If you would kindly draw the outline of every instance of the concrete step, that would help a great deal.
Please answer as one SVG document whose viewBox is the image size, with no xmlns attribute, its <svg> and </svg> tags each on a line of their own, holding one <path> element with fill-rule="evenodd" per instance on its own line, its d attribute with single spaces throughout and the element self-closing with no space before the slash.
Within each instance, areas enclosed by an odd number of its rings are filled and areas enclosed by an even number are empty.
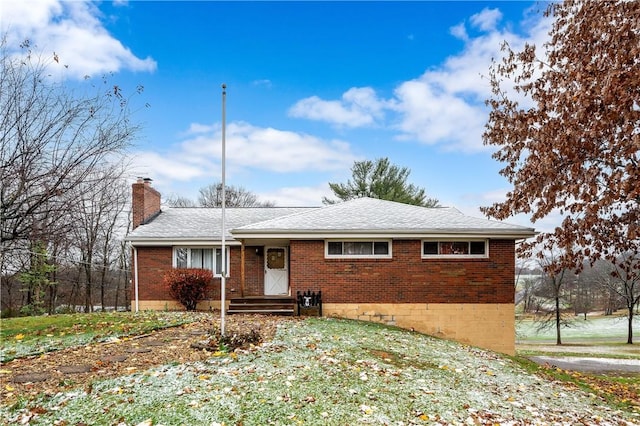
<svg viewBox="0 0 640 426">
<path fill-rule="evenodd" d="M 294 315 L 294 308 L 288 309 L 236 309 L 238 308 L 231 309 L 231 308 L 227 310 L 227 314 L 248 313 L 272 314 L 287 315 Z"/>
<path fill-rule="evenodd" d="M 296 300 L 288 296 L 249 296 L 247 297 L 236 297 L 231 299 L 227 313 L 257 313 L 266 314 L 291 315 L 295 314 Z"/>
</svg>

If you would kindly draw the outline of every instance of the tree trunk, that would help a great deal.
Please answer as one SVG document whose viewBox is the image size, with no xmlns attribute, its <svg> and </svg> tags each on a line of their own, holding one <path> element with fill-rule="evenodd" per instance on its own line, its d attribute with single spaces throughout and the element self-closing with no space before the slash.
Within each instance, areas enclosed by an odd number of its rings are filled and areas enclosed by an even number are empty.
<svg viewBox="0 0 640 426">
<path fill-rule="evenodd" d="M 561 339 L 561 325 L 560 304 L 560 300 L 559 296 L 555 296 L 556 313 L 555 311 L 556 319 L 556 334 L 557 338 L 556 342 L 557 346 L 562 344 Z"/>
<path fill-rule="evenodd" d="M 86 278 L 85 287 L 85 313 L 89 313 L 93 311 L 92 294 L 92 288 L 91 290 L 92 282 L 92 276 L 91 263 L 93 259 L 90 255 L 88 258 L 83 258 L 85 273 L 85 280 Z"/>
<path fill-rule="evenodd" d="M 115 295 L 114 302 L 114 312 L 117 312 L 118 310 L 119 299 L 120 287 L 120 273 L 119 271 L 116 283 Z"/>
<path fill-rule="evenodd" d="M 633 304 L 631 304 L 628 308 L 628 335 L 627 344 L 633 344 L 633 314 L 634 316 L 633 309 Z"/>
<path fill-rule="evenodd" d="M 105 285 L 106 287 L 104 273 L 101 274 L 100 293 L 101 307 L 101 311 L 104 312 L 106 311 L 105 306 Z"/>
</svg>

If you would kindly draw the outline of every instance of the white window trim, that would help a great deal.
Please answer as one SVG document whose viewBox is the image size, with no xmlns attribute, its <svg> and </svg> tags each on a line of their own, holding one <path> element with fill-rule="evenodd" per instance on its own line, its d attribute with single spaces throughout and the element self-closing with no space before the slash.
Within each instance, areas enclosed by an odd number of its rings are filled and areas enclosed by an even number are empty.
<svg viewBox="0 0 640 426">
<path fill-rule="evenodd" d="M 393 254 L 392 253 L 392 239 L 326 239 L 325 242 L 325 258 L 330 259 L 391 259 Z M 386 242 L 388 245 L 388 254 L 369 254 L 371 255 L 363 254 L 350 255 L 340 254 L 329 254 L 329 243 L 333 242 L 339 242 L 343 243 L 348 242 L 371 242 L 372 244 L 376 242 Z"/>
<path fill-rule="evenodd" d="M 435 238 L 433 239 L 423 239 L 420 245 L 421 259 L 433 259 L 435 258 L 440 259 L 485 259 L 489 257 L 489 239 L 484 239 L 472 238 L 468 239 L 460 238 Z M 480 255 L 476 254 L 424 254 L 424 242 L 438 242 L 436 243 L 445 242 L 485 242 L 485 253 Z"/>
<path fill-rule="evenodd" d="M 212 264 L 213 268 L 212 272 L 214 273 L 213 276 L 218 278 L 222 277 L 222 274 L 216 274 L 216 250 L 221 249 L 221 246 L 174 246 L 172 250 L 172 267 L 177 269 L 177 249 L 187 249 L 187 264 L 191 264 L 191 249 L 213 249 L 213 255 Z M 226 277 L 229 278 L 230 264 L 230 246 L 225 247 L 226 254 L 225 258 L 226 262 Z"/>
</svg>

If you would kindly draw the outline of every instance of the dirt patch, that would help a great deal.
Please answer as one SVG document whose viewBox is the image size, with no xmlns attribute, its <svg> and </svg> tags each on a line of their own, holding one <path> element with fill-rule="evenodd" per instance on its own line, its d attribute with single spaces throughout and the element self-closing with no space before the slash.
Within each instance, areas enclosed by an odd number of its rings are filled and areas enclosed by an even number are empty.
<svg viewBox="0 0 640 426">
<path fill-rule="evenodd" d="M 9 405 L 21 398 L 32 398 L 40 394 L 53 394 L 78 388 L 91 388 L 93 381 L 113 378 L 134 373 L 171 362 L 180 363 L 204 360 L 212 356 L 211 350 L 193 348 L 193 345 L 199 343 L 219 327 L 219 318 L 204 315 L 200 321 L 181 326 L 160 330 L 149 334 L 61 350 L 40 355 L 16 359 L 0 365 L 0 394 L 4 405 Z M 279 322 L 295 320 L 291 317 L 280 317 L 261 315 L 231 315 L 226 318 L 226 335 L 243 334 L 256 329 L 263 341 L 273 340 Z"/>
</svg>

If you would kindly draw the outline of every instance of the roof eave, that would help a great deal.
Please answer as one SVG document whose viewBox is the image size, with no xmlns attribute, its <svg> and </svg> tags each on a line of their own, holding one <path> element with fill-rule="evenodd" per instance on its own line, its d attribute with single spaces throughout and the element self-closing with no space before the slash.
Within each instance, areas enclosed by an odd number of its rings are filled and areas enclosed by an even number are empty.
<svg viewBox="0 0 640 426">
<path fill-rule="evenodd" d="M 431 230 L 233 230 L 232 232 L 235 238 L 240 239 L 244 239 L 263 238 L 267 237 L 277 239 L 300 239 L 372 237 L 383 238 L 400 238 L 405 239 L 414 238 L 418 239 L 427 238 L 465 238 L 524 239 L 532 237 L 538 234 L 532 229 L 518 230 L 494 230 L 435 229 Z"/>
<path fill-rule="evenodd" d="M 173 238 L 151 237 L 145 237 L 143 238 L 125 238 L 125 240 L 135 247 L 140 247 L 144 246 L 148 247 L 153 246 L 212 246 L 221 245 L 221 241 L 220 237 L 204 238 Z M 240 245 L 240 242 L 228 236 L 225 243 L 228 245 Z"/>
</svg>

